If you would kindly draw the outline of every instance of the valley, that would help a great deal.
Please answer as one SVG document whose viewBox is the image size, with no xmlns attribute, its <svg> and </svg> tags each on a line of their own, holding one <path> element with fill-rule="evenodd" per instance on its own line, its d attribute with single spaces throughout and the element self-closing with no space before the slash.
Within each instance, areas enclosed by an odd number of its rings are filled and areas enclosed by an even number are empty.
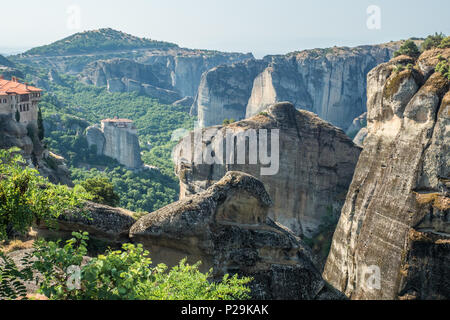
<svg viewBox="0 0 450 320">
<path fill-rule="evenodd" d="M 0 239 L 7 249 L 13 237 L 36 243 L 30 252 L 39 261 L 57 261 L 82 268 L 92 279 L 83 279 L 83 288 L 68 292 L 58 277 L 54 290 L 45 282 L 40 285 L 46 299 L 130 300 L 220 298 L 271 300 L 445 300 L 450 298 L 449 164 L 450 38 L 444 34 L 372 45 L 305 50 L 255 59 L 252 54 L 182 48 L 173 43 L 140 38 L 108 28 L 83 32 L 15 56 L 0 57 L 0 121 Z M 366 284 L 368 270 L 379 271 L 379 289 Z M 122 269 L 119 277 L 100 267 L 115 261 Z M 42 263 L 34 271 L 49 277 L 52 273 Z M 27 291 L 32 291 L 29 277 L 21 273 Z M 194 294 L 182 287 L 186 282 L 198 291 Z M 49 239 L 70 239 L 64 246 Z M 276 173 L 264 174 L 270 165 L 276 166 Z M 111 287 L 103 282 L 104 276 L 115 283 Z M 11 220 L 15 213 L 21 216 L 20 223 Z M 17 251 L 4 249 L 13 259 Z M 14 264 L 5 258 L 3 265 Z M 149 249 L 152 261 L 146 260 Z M 181 279 L 173 282 L 172 274 Z"/>
</svg>

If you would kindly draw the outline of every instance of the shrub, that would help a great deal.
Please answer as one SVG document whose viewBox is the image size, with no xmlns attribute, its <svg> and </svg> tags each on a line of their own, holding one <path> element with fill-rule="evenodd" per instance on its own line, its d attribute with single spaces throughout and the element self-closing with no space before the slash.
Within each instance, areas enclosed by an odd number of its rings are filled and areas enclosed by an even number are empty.
<svg viewBox="0 0 450 320">
<path fill-rule="evenodd" d="M 445 36 L 444 34 L 440 33 L 436 33 L 433 35 L 429 35 L 424 41 L 421 46 L 421 51 L 431 50 L 430 49 L 439 47 L 442 41 L 444 40 Z"/>
<path fill-rule="evenodd" d="M 450 68 L 449 64 L 447 60 L 442 60 L 436 65 L 435 70 L 437 72 L 438 72 L 448 79 L 450 80 Z"/>
<path fill-rule="evenodd" d="M 247 299 L 250 291 L 246 286 L 252 279 L 225 276 L 220 283 L 210 282 L 211 271 L 203 275 L 198 269 L 198 264 L 192 266 L 187 264 L 184 260 L 177 266 L 170 270 L 163 264 L 153 266 L 148 252 L 143 249 L 142 245 L 124 244 L 121 250 L 114 251 L 110 250 L 105 254 L 92 259 L 83 265 L 83 256 L 87 253 L 86 244 L 88 237 L 88 233 L 73 233 L 74 238 L 70 240 L 60 249 L 59 242 L 50 242 L 40 241 L 36 242 L 34 255 L 35 260 L 32 264 L 32 269 L 39 271 L 43 276 L 43 280 L 40 285 L 40 292 L 54 300 L 195 300 L 199 299 L 206 300 Z M 79 268 L 80 274 L 78 286 L 67 288 L 67 269 L 74 266 Z"/>
<path fill-rule="evenodd" d="M 42 221 L 51 227 L 54 223 L 56 218 L 67 210 L 73 210 L 80 207 L 84 200 L 90 197 L 82 188 L 71 189 L 65 186 L 50 184 L 46 178 L 41 177 L 37 171 L 24 165 L 24 160 L 18 153 L 20 149 L 13 149 L 11 150 L 0 150 L 0 239 L 6 239 L 15 233 L 26 233 L 34 222 Z"/>
<path fill-rule="evenodd" d="M 119 205 L 120 201 L 119 197 L 114 190 L 113 184 L 105 177 L 97 177 L 89 179 L 82 182 L 80 186 L 83 186 L 85 190 L 93 196 L 92 200 L 98 203 L 115 207 Z"/>
<path fill-rule="evenodd" d="M 227 119 L 223 120 L 223 124 L 224 126 L 227 125 L 231 124 L 235 122 L 236 122 L 236 120 L 232 118 L 231 119 Z"/>
<path fill-rule="evenodd" d="M 42 112 L 40 107 L 38 110 L 38 121 L 37 119 L 38 125 L 38 136 L 41 142 L 44 138 L 45 134 L 45 132 L 43 123 Z"/>
<path fill-rule="evenodd" d="M 420 54 L 420 52 L 415 43 L 411 40 L 407 40 L 400 48 L 399 50 L 394 53 L 394 57 L 400 56 L 401 55 L 405 55 L 409 56 L 413 58 L 417 58 Z"/>
<path fill-rule="evenodd" d="M 450 48 L 450 36 L 448 37 L 447 37 L 443 39 L 438 47 L 442 49 L 449 48 Z"/>
</svg>

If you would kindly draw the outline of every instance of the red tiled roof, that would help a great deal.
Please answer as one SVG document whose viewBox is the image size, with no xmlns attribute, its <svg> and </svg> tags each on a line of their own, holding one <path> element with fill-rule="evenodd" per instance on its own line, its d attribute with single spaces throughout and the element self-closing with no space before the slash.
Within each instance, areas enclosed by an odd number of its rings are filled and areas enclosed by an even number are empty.
<svg viewBox="0 0 450 320">
<path fill-rule="evenodd" d="M 42 92 L 42 90 L 38 88 L 28 85 L 20 83 L 19 82 L 0 79 L 0 94 L 4 93 L 7 94 L 27 94 L 39 92 Z"/>
</svg>

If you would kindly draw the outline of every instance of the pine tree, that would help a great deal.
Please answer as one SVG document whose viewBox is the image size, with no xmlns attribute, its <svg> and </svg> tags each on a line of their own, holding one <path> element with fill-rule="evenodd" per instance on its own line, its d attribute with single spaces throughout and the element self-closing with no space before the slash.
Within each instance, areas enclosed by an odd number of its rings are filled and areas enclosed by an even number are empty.
<svg viewBox="0 0 450 320">
<path fill-rule="evenodd" d="M 43 121 L 41 109 L 39 106 L 38 113 L 38 136 L 41 141 L 44 139 L 45 133 L 43 123 Z"/>
</svg>

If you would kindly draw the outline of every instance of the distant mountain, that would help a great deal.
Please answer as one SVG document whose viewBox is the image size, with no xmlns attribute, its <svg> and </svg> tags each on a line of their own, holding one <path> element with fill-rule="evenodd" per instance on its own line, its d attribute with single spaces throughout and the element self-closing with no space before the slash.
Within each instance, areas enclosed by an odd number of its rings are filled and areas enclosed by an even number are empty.
<svg viewBox="0 0 450 320">
<path fill-rule="evenodd" d="M 9 67 L 13 67 L 15 66 L 13 62 L 12 62 L 6 58 L 4 56 L 0 55 L 0 66 Z"/>
<path fill-rule="evenodd" d="M 39 69 L 76 76 L 85 83 L 100 86 L 106 86 L 110 92 L 125 92 L 136 91 L 170 104 L 185 97 L 194 97 L 197 91 L 201 76 L 206 71 L 221 64 L 229 64 L 255 58 L 251 53 L 233 53 L 210 50 L 204 50 L 183 48 L 173 43 L 157 41 L 141 38 L 111 29 L 100 29 L 78 33 L 48 45 L 31 49 L 23 54 L 7 57 L 14 62 L 29 67 L 35 70 Z M 32 82 L 39 83 L 44 88 L 48 87 L 41 79 L 37 79 L 38 73 Z"/>
<path fill-rule="evenodd" d="M 108 28 L 93 30 L 74 34 L 68 37 L 50 44 L 28 50 L 23 54 L 28 55 L 42 55 L 49 56 L 68 55 L 89 53 L 94 52 L 98 52 L 122 50 L 146 48 L 159 49 L 176 48 L 179 46 L 172 43 L 153 40 L 144 38 L 140 38 L 129 34 Z"/>
</svg>

